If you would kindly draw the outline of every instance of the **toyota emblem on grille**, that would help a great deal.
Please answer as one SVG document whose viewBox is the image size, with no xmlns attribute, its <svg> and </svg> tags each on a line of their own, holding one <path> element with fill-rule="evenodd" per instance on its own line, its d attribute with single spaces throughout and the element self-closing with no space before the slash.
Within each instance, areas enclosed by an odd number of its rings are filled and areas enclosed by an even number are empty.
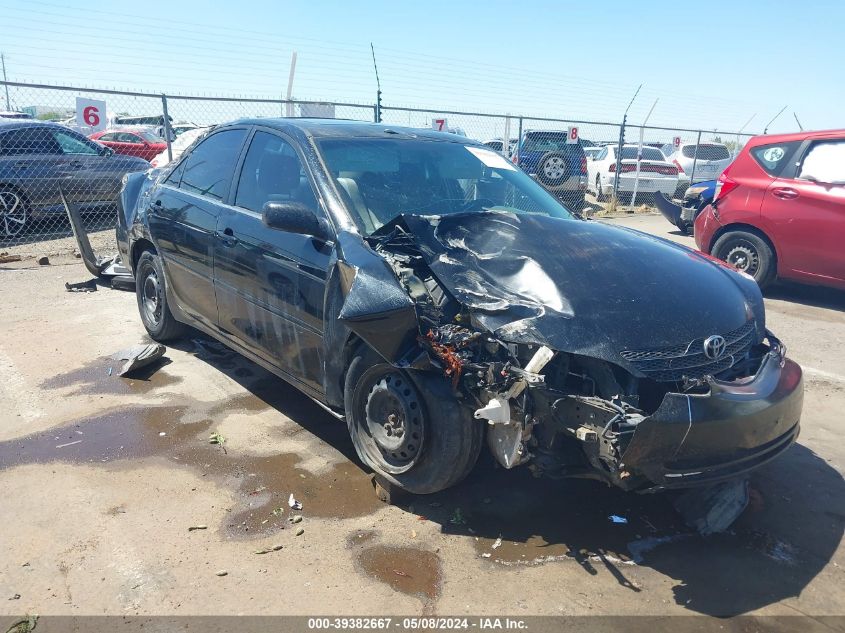
<svg viewBox="0 0 845 633">
<path fill-rule="evenodd" d="M 714 361 L 719 359 L 724 354 L 726 347 L 726 341 L 724 337 L 719 335 L 714 335 L 705 339 L 703 345 L 704 353 L 707 358 Z"/>
</svg>

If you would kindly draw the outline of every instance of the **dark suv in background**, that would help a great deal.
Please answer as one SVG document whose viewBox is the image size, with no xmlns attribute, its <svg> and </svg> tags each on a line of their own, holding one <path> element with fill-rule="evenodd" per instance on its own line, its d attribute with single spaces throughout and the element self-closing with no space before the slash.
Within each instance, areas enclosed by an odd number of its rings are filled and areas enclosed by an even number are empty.
<svg viewBox="0 0 845 633">
<path fill-rule="evenodd" d="M 512 161 L 533 177 L 548 191 L 560 199 L 571 209 L 576 211 L 583 208 L 587 182 L 587 161 L 581 142 L 567 143 L 568 132 L 564 130 L 531 130 L 524 133 L 512 156 Z"/>
<path fill-rule="evenodd" d="M 61 188 L 69 200 L 78 204 L 83 212 L 114 209 L 123 176 L 127 173 L 149 169 L 151 164 L 139 158 L 115 155 L 113 151 L 61 125 L 31 120 L 0 120 L 0 239 L 17 236 L 34 221 L 54 213 L 65 214 L 59 192 Z"/>
</svg>

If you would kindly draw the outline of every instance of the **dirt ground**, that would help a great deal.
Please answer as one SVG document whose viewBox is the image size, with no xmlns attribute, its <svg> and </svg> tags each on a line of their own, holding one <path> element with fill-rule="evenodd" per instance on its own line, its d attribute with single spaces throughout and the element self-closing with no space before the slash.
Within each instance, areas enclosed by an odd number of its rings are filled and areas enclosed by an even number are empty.
<svg viewBox="0 0 845 633">
<path fill-rule="evenodd" d="M 845 294 L 823 289 L 779 286 L 767 296 L 768 323 L 805 370 L 806 394 L 800 443 L 752 476 L 752 503 L 729 533 L 703 538 L 686 530 L 666 495 L 636 496 L 584 481 L 551 482 L 532 479 L 526 470 L 502 471 L 484 458 L 468 480 L 453 490 L 388 506 L 379 502 L 342 426 L 307 398 L 253 364 L 198 334 L 168 348 L 166 365 L 135 380 L 116 378 L 110 354 L 145 340 L 133 294 L 104 287 L 92 294 L 65 293 L 64 284 L 90 278 L 78 259 L 58 257 L 47 267 L 30 260 L 0 266 L 0 474 L 0 616 L 25 613 L 86 615 L 179 614 L 696 614 L 845 615 L 845 552 L 841 544 L 845 522 L 843 411 L 845 407 Z M 689 244 L 659 216 L 639 215 L 613 221 Z M 304 505 L 300 512 L 287 507 L 290 493 Z M 213 432 L 226 438 L 221 446 L 207 442 Z M 610 515 L 624 516 L 628 523 L 612 523 Z"/>
</svg>

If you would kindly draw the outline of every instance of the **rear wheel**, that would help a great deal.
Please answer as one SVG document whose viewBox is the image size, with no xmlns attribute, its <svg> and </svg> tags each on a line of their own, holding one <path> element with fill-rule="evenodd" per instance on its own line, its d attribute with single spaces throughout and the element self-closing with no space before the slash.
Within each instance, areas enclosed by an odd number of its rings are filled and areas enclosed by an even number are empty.
<svg viewBox="0 0 845 633">
<path fill-rule="evenodd" d="M 0 187 L 0 237 L 9 238 L 14 237 L 22 233 L 28 220 L 28 214 L 26 202 L 22 196 L 15 190 L 7 187 Z"/>
<path fill-rule="evenodd" d="M 353 358 L 346 375 L 344 397 L 347 422 L 353 443 L 361 460 L 382 479 L 406 491 L 417 494 L 434 493 L 456 484 L 471 471 L 480 452 L 484 427 L 472 418 L 469 411 L 457 402 L 446 379 L 431 373 L 402 371 L 383 361 L 373 352 L 367 348 Z"/>
<path fill-rule="evenodd" d="M 766 241 L 756 234 L 745 231 L 732 231 L 723 235 L 717 240 L 712 249 L 714 256 L 725 261 L 740 270 L 752 276 L 761 288 L 772 282 L 775 276 L 775 259 L 771 248 Z"/>
<path fill-rule="evenodd" d="M 136 297 L 142 322 L 150 337 L 157 341 L 163 341 L 178 338 L 185 333 L 187 326 L 174 318 L 168 305 L 165 289 L 166 282 L 160 255 L 150 250 L 145 250 L 139 258 L 135 268 L 136 290 Z"/>
</svg>

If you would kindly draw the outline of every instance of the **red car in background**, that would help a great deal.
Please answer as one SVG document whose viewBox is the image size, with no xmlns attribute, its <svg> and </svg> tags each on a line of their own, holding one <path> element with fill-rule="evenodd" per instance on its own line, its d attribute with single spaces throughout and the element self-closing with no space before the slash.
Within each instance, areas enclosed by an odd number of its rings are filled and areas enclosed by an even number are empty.
<svg viewBox="0 0 845 633">
<path fill-rule="evenodd" d="M 139 157 L 149 161 L 167 148 L 166 141 L 150 130 L 121 128 L 122 129 L 110 129 L 92 134 L 89 138 L 98 142 L 112 149 L 117 154 Z"/>
<path fill-rule="evenodd" d="M 845 289 L 845 129 L 777 135 L 765 135 L 752 138 L 718 179 L 714 201 L 701 212 L 695 222 L 695 240 L 699 249 L 731 264 L 755 278 L 761 287 L 779 278 Z"/>
</svg>

